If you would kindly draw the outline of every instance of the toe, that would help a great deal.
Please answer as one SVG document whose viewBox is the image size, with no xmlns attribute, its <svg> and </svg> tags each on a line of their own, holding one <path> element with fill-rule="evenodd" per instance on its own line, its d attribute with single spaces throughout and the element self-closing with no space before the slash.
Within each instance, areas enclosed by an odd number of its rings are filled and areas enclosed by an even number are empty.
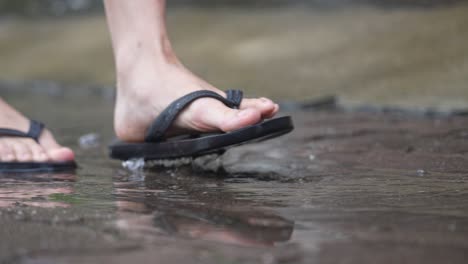
<svg viewBox="0 0 468 264">
<path fill-rule="evenodd" d="M 262 118 L 270 118 L 274 116 L 277 112 L 277 107 L 275 103 L 271 100 L 267 98 L 263 98 L 251 99 L 245 99 L 243 100 L 240 108 L 242 109 L 253 108 L 258 110 L 261 114 Z"/>
<path fill-rule="evenodd" d="M 40 145 L 44 147 L 46 149 L 57 149 L 61 147 L 57 142 L 50 131 L 46 129 L 43 131 L 39 140 Z"/>
<path fill-rule="evenodd" d="M 49 149 L 47 152 L 48 155 L 52 161 L 59 161 L 57 162 L 64 161 L 72 161 L 75 159 L 73 151 L 71 149 L 64 147 L 61 147 L 57 148 Z"/>
<path fill-rule="evenodd" d="M 275 104 L 275 108 L 273 112 L 273 115 L 272 116 L 276 115 L 279 111 L 280 110 L 280 106 L 277 104 Z"/>
<path fill-rule="evenodd" d="M 14 138 L 16 139 L 10 139 L 9 142 L 9 146 L 14 150 L 15 156 L 17 161 L 22 162 L 27 162 L 32 161 L 33 156 L 31 151 L 27 144 L 24 143 L 25 139 L 18 139 Z"/>
<path fill-rule="evenodd" d="M 14 152 L 10 146 L 4 142 L 2 141 L 0 141 L 0 161 L 7 162 L 11 162 L 15 160 L 15 157 Z"/>
<path fill-rule="evenodd" d="M 262 118 L 261 113 L 257 108 L 249 108 L 238 110 L 229 108 L 219 101 L 211 99 L 201 99 L 194 102 L 180 117 L 179 122 L 182 127 L 199 131 L 206 131 L 221 130 L 227 132 L 260 122 Z"/>
<path fill-rule="evenodd" d="M 46 150 L 47 155 L 50 160 L 59 162 L 62 161 L 71 161 L 75 159 L 74 152 L 70 149 L 59 145 L 49 130 L 44 130 L 39 141 L 41 146 Z"/>
<path fill-rule="evenodd" d="M 39 145 L 35 142 L 31 142 L 34 143 L 29 145 L 31 150 L 33 160 L 37 162 L 45 162 L 49 160 L 49 157 L 46 151 Z"/>
<path fill-rule="evenodd" d="M 261 112 L 256 109 L 250 108 L 239 110 L 229 108 L 222 106 L 223 109 L 219 109 L 216 114 L 212 116 L 215 120 L 218 128 L 225 132 L 236 130 L 247 126 L 252 125 L 261 121 L 262 117 Z"/>
</svg>

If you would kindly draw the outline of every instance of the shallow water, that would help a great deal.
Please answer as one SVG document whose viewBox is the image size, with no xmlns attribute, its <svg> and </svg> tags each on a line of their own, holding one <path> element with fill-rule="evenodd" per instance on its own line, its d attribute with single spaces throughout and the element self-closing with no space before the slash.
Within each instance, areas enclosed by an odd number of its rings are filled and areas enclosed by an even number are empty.
<svg viewBox="0 0 468 264">
<path fill-rule="evenodd" d="M 246 166 L 244 171 L 219 174 L 189 168 L 166 168 L 131 172 L 123 168 L 119 162 L 108 160 L 106 146 L 113 138 L 111 121 L 112 101 L 99 96 L 82 95 L 82 91 L 73 94 L 66 93 L 49 97 L 38 92 L 34 99 L 14 93 L 8 94 L 9 101 L 31 116 L 47 123 L 59 137 L 61 142 L 75 149 L 80 168 L 74 173 L 31 175 L 0 175 L 0 182 L 0 235 L 6 242 L 0 245 L 0 260 L 5 262 L 36 263 L 42 261 L 48 263 L 115 263 L 159 259 L 161 263 L 324 263 L 342 261 L 346 263 L 392 263 L 396 262 L 463 263 L 468 247 L 468 194 L 466 158 L 466 117 L 438 119 L 388 117 L 375 114 L 355 116 L 351 113 L 293 112 L 298 127 L 293 134 L 266 145 L 252 146 L 257 151 L 267 150 L 261 159 L 251 153 L 248 146 L 243 150 L 247 159 L 237 165 Z M 80 136 L 94 132 L 100 136 L 93 147 L 80 147 L 78 143 Z M 398 161 L 399 148 L 415 155 Z M 436 141 L 448 147 L 434 150 Z M 276 164 L 269 163 L 268 158 L 277 159 Z M 261 170 L 271 168 L 278 174 Z M 358 128 L 346 127 L 348 123 Z M 411 150 L 404 144 L 411 144 Z"/>
<path fill-rule="evenodd" d="M 467 108 L 466 28 L 468 5 L 455 6 L 422 9 L 359 7 L 326 10 L 302 9 L 172 9 L 169 15 L 169 24 L 177 51 L 192 69 L 221 87 L 244 86 L 250 95 L 261 94 L 284 100 L 303 100 L 330 94 L 338 95 L 346 109 L 353 108 L 353 102 L 365 103 L 366 112 L 319 111 L 307 104 L 307 110 L 288 103 L 296 125 L 295 132 L 276 140 L 231 150 L 215 161 L 223 170 L 215 172 L 207 165 L 132 171 L 123 168 L 120 162 L 109 160 L 106 146 L 114 139 L 112 127 L 112 87 L 93 87 L 39 82 L 22 85 L 0 82 L 0 95 L 31 118 L 44 121 L 62 143 L 75 149 L 80 168 L 75 173 L 29 175 L 0 175 L 0 263 L 139 263 L 157 260 L 161 263 L 464 263 L 468 257 L 468 119 L 460 111 L 458 116 L 448 114 L 450 110 Z M 7 19 L 0 27 L 0 78 L 5 79 L 55 79 L 61 81 L 111 83 L 114 77 L 109 43 L 102 15 L 59 20 L 44 19 L 39 21 Z M 373 111 L 372 104 L 438 110 L 446 114 L 430 117 L 404 110 L 389 114 Z M 88 144 L 81 145 L 79 139 L 86 135 Z"/>
</svg>

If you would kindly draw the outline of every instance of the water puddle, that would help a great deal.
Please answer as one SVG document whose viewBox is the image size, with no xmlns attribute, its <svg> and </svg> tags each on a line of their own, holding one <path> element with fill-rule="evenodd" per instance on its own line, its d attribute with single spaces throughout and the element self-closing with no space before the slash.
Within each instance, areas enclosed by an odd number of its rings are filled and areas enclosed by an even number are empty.
<svg viewBox="0 0 468 264">
<path fill-rule="evenodd" d="M 405 260 L 423 260 L 427 263 L 438 263 L 450 256 L 451 263 L 462 263 L 468 248 L 468 188 L 466 160 L 466 134 L 467 121 L 465 117 L 426 118 L 389 116 L 379 113 L 311 112 L 292 112 L 297 127 L 295 132 L 279 140 L 237 148 L 224 154 L 221 164 L 226 172 L 219 174 L 189 167 L 129 170 L 107 157 L 107 146 L 114 138 L 112 130 L 112 102 L 106 99 L 75 96 L 51 98 L 39 96 L 33 100 L 12 95 L 9 99 L 25 113 L 48 124 L 59 137 L 59 141 L 75 150 L 80 167 L 74 174 L 0 174 L 0 236 L 9 242 L 0 244 L 0 261 L 30 263 L 36 261 L 60 263 L 120 263 L 159 259 L 164 263 L 193 263 L 193 259 L 205 263 L 283 263 L 340 262 L 353 255 L 357 263 L 368 263 L 368 255 L 380 263 L 389 263 L 396 250 L 405 252 Z"/>
</svg>

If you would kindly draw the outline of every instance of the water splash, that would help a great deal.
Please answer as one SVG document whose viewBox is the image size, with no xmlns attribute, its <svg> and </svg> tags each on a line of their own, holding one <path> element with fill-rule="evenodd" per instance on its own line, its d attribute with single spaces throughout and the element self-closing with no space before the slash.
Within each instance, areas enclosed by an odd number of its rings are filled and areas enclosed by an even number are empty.
<svg viewBox="0 0 468 264">
<path fill-rule="evenodd" d="M 142 170 L 145 166 L 145 160 L 142 158 L 135 158 L 137 159 L 132 159 L 125 161 L 122 162 L 122 166 L 127 169 L 131 171 L 138 171 Z"/>
</svg>

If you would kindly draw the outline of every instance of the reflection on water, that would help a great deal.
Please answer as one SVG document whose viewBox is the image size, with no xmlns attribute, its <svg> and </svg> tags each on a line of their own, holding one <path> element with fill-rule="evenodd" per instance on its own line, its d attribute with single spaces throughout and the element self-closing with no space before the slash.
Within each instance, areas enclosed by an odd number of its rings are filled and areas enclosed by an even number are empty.
<svg viewBox="0 0 468 264">
<path fill-rule="evenodd" d="M 241 203 L 234 198 L 232 193 L 227 192 L 223 187 L 222 181 L 214 181 L 197 178 L 203 183 L 194 183 L 189 176 L 175 177 L 163 172 L 156 174 L 152 174 L 147 177 L 140 175 L 117 176 L 114 184 L 120 218 L 119 224 L 131 230 L 138 231 L 142 234 L 146 233 L 150 226 L 160 232 L 165 234 L 244 245 L 255 246 L 272 246 L 277 242 L 285 242 L 290 239 L 293 229 L 293 222 L 277 215 L 273 212 L 260 209 L 250 205 L 247 201 Z M 141 182 L 134 179 L 142 177 Z M 143 216 L 133 214 L 135 213 L 143 214 Z"/>
<path fill-rule="evenodd" d="M 194 178 L 188 175 L 175 176 L 172 171 L 168 173 L 163 171 L 155 173 L 136 172 L 132 173 L 121 171 L 113 178 L 113 197 L 108 201 L 96 201 L 116 209 L 116 216 L 114 220 L 118 228 L 132 236 L 141 239 L 153 240 L 162 235 L 215 241 L 246 246 L 273 246 L 279 242 L 287 242 L 291 237 L 293 231 L 294 223 L 276 214 L 270 210 L 264 210 L 246 201 L 236 201 L 235 195 L 223 188 L 223 181 L 207 178 Z M 0 207 L 23 206 L 54 208 L 61 208 L 77 206 L 83 207 L 84 199 L 80 199 L 86 194 L 80 192 L 86 190 L 76 174 L 0 174 Z M 91 209 L 94 204 L 87 204 Z"/>
<path fill-rule="evenodd" d="M 72 203 L 73 199 L 71 195 L 73 192 L 73 185 L 76 180 L 76 175 L 72 174 L 40 174 L 36 175 L 22 174 L 2 174 L 0 177 L 0 207 L 6 207 L 14 205 L 24 205 L 42 207 L 65 207 Z"/>
</svg>

